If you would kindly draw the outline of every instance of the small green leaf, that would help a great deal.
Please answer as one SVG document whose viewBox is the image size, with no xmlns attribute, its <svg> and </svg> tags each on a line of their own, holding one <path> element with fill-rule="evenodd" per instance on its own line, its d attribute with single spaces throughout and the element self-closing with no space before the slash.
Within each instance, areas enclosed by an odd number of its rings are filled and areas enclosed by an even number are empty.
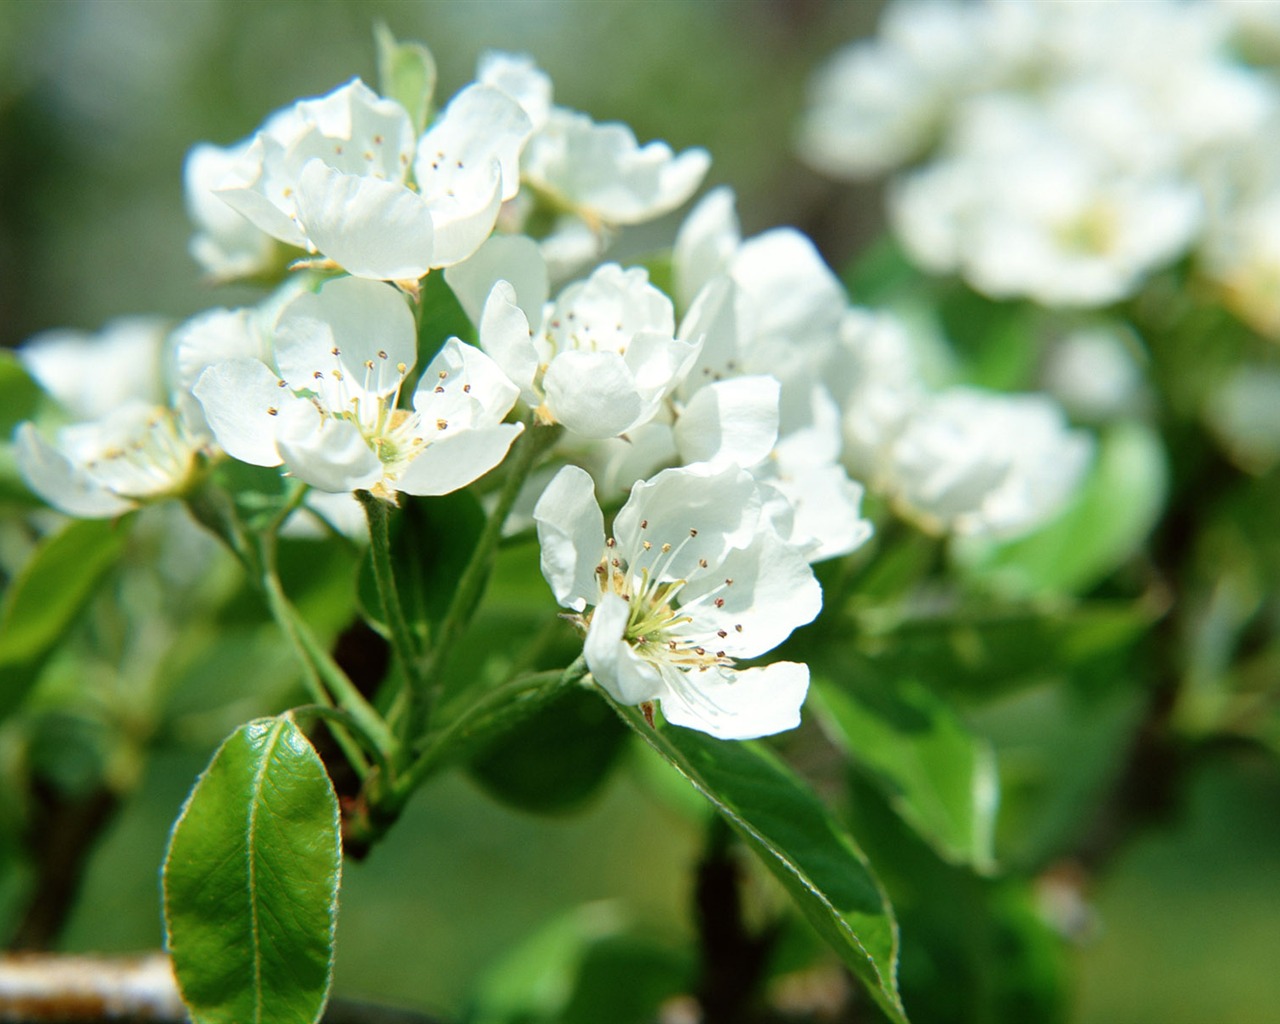
<svg viewBox="0 0 1280 1024">
<path fill-rule="evenodd" d="M 331 982 L 341 858 L 338 804 L 322 762 L 291 717 L 254 720 L 230 735 L 196 783 L 175 825 L 163 871 L 167 941 L 182 995 L 195 1024 L 314 1024 L 323 1012 Z"/>
<path fill-rule="evenodd" d="M 971 579 L 1001 593 L 1017 597 L 1085 593 L 1138 552 L 1162 513 L 1168 489 L 1168 469 L 1164 450 L 1154 430 L 1139 422 L 1120 422 L 1102 435 L 1094 466 L 1076 502 L 1059 517 L 1033 534 L 1004 544 L 970 541 L 952 547 L 959 569 Z"/>
<path fill-rule="evenodd" d="M 900 1024 L 907 1020 L 896 986 L 898 932 L 891 906 L 860 849 L 810 789 L 764 746 L 755 743 L 721 741 L 694 731 L 666 725 L 650 729 L 638 709 L 618 707 L 619 715 L 659 754 L 689 781 L 742 836 L 826 941 L 860 979 L 889 1019 Z"/>
<path fill-rule="evenodd" d="M 993 867 L 994 830 L 999 788 L 994 756 L 989 744 L 971 732 L 942 700 L 918 683 L 907 681 L 893 688 L 844 686 L 831 683 L 817 687 L 809 699 L 818 707 L 828 730 L 856 763 L 869 771 L 897 812 L 946 859 L 985 871 Z"/>
<path fill-rule="evenodd" d="M 11 712 L 23 699 L 36 678 L 45 659 L 65 633 L 123 550 L 127 531 L 117 522 L 101 520 L 82 520 L 68 523 L 61 531 L 44 540 L 7 591 L 0 613 L 0 718 Z"/>
<path fill-rule="evenodd" d="M 436 65 L 430 50 L 421 43 L 399 43 L 385 23 L 377 22 L 374 27 L 380 89 L 381 94 L 400 103 L 409 112 L 416 134 L 424 130 L 430 113 L 437 75 Z"/>
</svg>

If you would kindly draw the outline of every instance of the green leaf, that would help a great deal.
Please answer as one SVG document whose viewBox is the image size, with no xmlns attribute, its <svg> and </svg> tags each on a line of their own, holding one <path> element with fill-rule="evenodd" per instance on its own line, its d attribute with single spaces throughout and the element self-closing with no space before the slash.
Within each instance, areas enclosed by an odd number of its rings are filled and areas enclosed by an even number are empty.
<svg viewBox="0 0 1280 1024">
<path fill-rule="evenodd" d="M 650 729 L 638 709 L 618 707 L 619 715 L 658 753 L 689 781 L 741 835 L 828 943 L 865 986 L 888 1017 L 899 1024 L 907 1020 L 896 986 L 898 933 L 891 906 L 860 849 L 833 818 L 817 796 L 772 753 L 757 743 L 721 741 L 697 732 L 667 725 Z"/>
<path fill-rule="evenodd" d="M 421 43 L 399 43 L 384 22 L 377 22 L 374 28 L 380 90 L 381 94 L 400 103 L 410 114 L 416 133 L 423 133 L 429 116 L 437 77 L 436 65 L 430 50 Z"/>
<path fill-rule="evenodd" d="M 446 613 L 455 582 L 465 569 L 486 521 L 484 512 L 475 497 L 466 489 L 442 496 L 429 498 L 402 498 L 403 506 L 397 514 L 394 510 L 390 520 L 391 558 L 401 605 L 407 621 L 421 643 L 425 643 L 429 633 L 429 624 L 438 623 Z M 374 576 L 371 552 L 366 552 L 361 562 L 357 587 L 360 605 L 367 619 L 387 635 L 389 630 Z"/>
<path fill-rule="evenodd" d="M 0 718 L 8 714 L 23 700 L 47 658 L 123 551 L 127 532 L 118 521 L 82 520 L 68 523 L 61 531 L 44 540 L 7 591 L 0 612 Z"/>
<path fill-rule="evenodd" d="M 898 814 L 947 859 L 986 872 L 993 867 L 994 830 L 999 790 L 994 755 L 988 743 L 971 732 L 942 700 L 920 684 L 908 679 L 891 688 L 828 684 L 817 687 L 810 696 L 830 732 L 855 763 L 868 770 Z"/>
<path fill-rule="evenodd" d="M 693 979 L 693 960 L 688 954 L 640 933 L 619 904 L 598 902 L 579 906 L 543 926 L 498 961 L 480 980 L 466 1019 L 472 1024 L 641 1024 L 657 1019 L 662 1001 L 689 989 Z"/>
<path fill-rule="evenodd" d="M 321 1018 L 331 982 L 341 858 L 338 803 L 319 757 L 291 717 L 252 720 L 229 737 L 195 785 L 175 825 L 163 871 L 167 941 L 182 995 L 195 1024 L 310 1024 Z"/>
<path fill-rule="evenodd" d="M 1111 426 L 1101 438 L 1096 461 L 1077 501 L 1058 518 L 1034 534 L 1003 544 L 973 541 L 957 543 L 952 550 L 961 572 L 981 585 L 1007 595 L 1018 597 L 1085 593 L 1133 556 L 1141 547 L 1162 513 L 1168 489 L 1168 469 L 1164 450 L 1154 430 L 1138 422 L 1120 422 Z"/>
<path fill-rule="evenodd" d="M 561 692 L 559 697 L 488 742 L 468 766 L 471 774 L 491 796 L 519 808 L 539 813 L 561 813 L 578 809 L 600 790 L 625 747 L 628 732 L 595 692 L 579 687 Z"/>
<path fill-rule="evenodd" d="M 0 350 L 0 394 L 4 394 L 4 402 L 0 404 L 0 440 L 8 440 L 19 423 L 32 417 L 40 402 L 43 391 L 12 352 Z"/>
</svg>

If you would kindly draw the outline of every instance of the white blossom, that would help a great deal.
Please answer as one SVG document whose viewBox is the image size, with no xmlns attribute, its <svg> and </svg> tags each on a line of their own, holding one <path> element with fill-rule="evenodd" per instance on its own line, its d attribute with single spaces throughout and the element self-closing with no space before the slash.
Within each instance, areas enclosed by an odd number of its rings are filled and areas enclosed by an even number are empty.
<svg viewBox="0 0 1280 1024">
<path fill-rule="evenodd" d="M 424 135 L 416 141 L 409 113 L 393 101 L 380 97 L 357 79 L 323 97 L 302 101 L 272 117 L 255 137 L 241 161 L 216 190 L 223 199 L 262 230 L 288 244 L 323 255 L 358 277 L 414 281 L 432 269 L 457 263 L 471 255 L 492 232 L 502 200 L 513 197 L 518 189 L 517 156 L 532 127 L 520 106 L 500 90 L 474 84 L 458 94 Z"/>
<path fill-rule="evenodd" d="M 929 397 L 918 406 L 884 454 L 879 473 L 884 488 L 900 512 L 930 532 L 975 536 L 1011 537 L 1033 529 L 1055 515 L 1075 493 L 1090 462 L 1093 447 L 1087 435 L 1069 428 L 1059 407 L 1044 396 L 999 394 L 968 388 L 954 388 Z"/>
<path fill-rule="evenodd" d="M 570 285 L 545 309 L 535 330 L 515 291 L 505 280 L 497 283 L 486 301 L 480 323 L 480 343 L 521 390 L 522 396 L 544 422 L 562 424 L 570 431 L 588 438 L 616 437 L 652 419 L 664 401 L 684 377 L 698 352 L 698 344 L 675 337 L 674 311 L 670 300 L 650 283 L 643 268 L 624 269 L 614 263 L 600 266 L 588 279 Z"/>
<path fill-rule="evenodd" d="M 736 467 L 718 473 L 672 468 L 635 485 L 608 538 L 589 474 L 567 466 L 551 481 L 535 509 L 544 573 L 559 603 L 577 613 L 575 620 L 585 633 L 584 653 L 593 677 L 614 699 L 629 705 L 659 702 L 668 721 L 730 740 L 766 735 L 797 726 L 808 683 L 808 667 L 787 661 L 740 671 L 735 660 L 758 657 L 782 642 L 794 629 L 814 619 L 821 606 L 821 591 L 805 559 L 768 529 L 760 530 L 761 500 L 752 477 Z"/>
<path fill-rule="evenodd" d="M 400 395 L 415 360 L 416 338 L 412 315 L 400 292 L 380 283 L 352 277 L 330 281 L 317 293 L 300 295 L 285 307 L 274 329 L 274 366 L 255 358 L 240 357 L 213 364 L 202 373 L 194 389 L 218 443 L 233 457 L 260 466 L 286 465 L 290 473 L 320 490 L 338 492 L 365 489 L 391 500 L 397 491 L 425 495 L 445 494 L 468 484 L 500 463 L 522 426 L 501 423 L 517 398 L 517 390 L 487 356 L 455 339 L 449 339 L 424 372 L 413 395 L 411 410 L 398 408 Z"/>
</svg>

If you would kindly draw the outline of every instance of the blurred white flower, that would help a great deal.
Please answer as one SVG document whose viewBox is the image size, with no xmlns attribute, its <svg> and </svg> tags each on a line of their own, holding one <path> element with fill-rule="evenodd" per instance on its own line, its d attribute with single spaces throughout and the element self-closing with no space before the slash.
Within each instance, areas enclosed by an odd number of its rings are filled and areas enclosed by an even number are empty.
<svg viewBox="0 0 1280 1024">
<path fill-rule="evenodd" d="M 1005 538 L 1025 533 L 1053 517 L 1075 493 L 1092 458 L 1092 443 L 1087 434 L 1069 428 L 1058 406 L 1044 396 L 999 394 L 966 388 L 955 388 L 931 396 L 919 405 L 884 454 L 879 474 L 886 492 L 900 512 L 929 532 Z"/>
<path fill-rule="evenodd" d="M 1096 422 L 1141 410 L 1146 404 L 1143 374 L 1134 356 L 1137 343 L 1130 333 L 1117 326 L 1101 325 L 1078 329 L 1055 341 L 1047 354 L 1041 377 L 1042 386 L 1078 419 Z"/>
<path fill-rule="evenodd" d="M 796 727 L 808 684 L 808 666 L 784 661 L 746 671 L 734 668 L 735 659 L 762 656 L 818 614 L 822 593 L 806 561 L 771 531 L 758 529 L 761 505 L 753 479 L 739 468 L 712 473 L 672 468 L 634 486 L 607 539 L 590 476 L 576 467 L 566 467 L 551 481 L 535 509 L 544 573 L 558 601 L 578 614 L 576 620 L 585 634 L 584 654 L 594 680 L 619 702 L 632 705 L 658 701 L 668 721 L 725 739 L 747 739 Z"/>
</svg>

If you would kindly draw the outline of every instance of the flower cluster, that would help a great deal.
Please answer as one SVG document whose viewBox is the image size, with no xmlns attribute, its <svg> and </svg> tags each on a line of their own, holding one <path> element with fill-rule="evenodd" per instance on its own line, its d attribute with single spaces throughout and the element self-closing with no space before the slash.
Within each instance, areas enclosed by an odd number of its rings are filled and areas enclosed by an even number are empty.
<svg viewBox="0 0 1280 1024">
<path fill-rule="evenodd" d="M 1098 307 L 1131 296 L 1153 272 L 1188 254 L 1245 317 L 1272 334 L 1280 330 L 1275 229 L 1280 209 L 1280 169 L 1266 152 L 1280 108 L 1280 92 L 1270 68 L 1244 62 L 1239 56 L 1247 25 L 1265 5 L 1143 2 L 912 2 L 902 0 L 887 7 L 878 38 L 849 46 L 835 54 L 815 78 L 800 147 L 812 165 L 837 177 L 853 177 L 905 168 L 891 183 L 890 211 L 895 230 L 912 257 L 928 271 L 959 274 L 975 288 L 993 297 L 1025 297 L 1049 306 Z"/>
<path fill-rule="evenodd" d="M 584 657 L 593 679 L 619 702 L 661 707 L 667 721 L 735 739 L 794 727 L 808 686 L 808 668 L 792 661 L 744 668 L 817 616 L 823 599 L 811 563 L 855 552 L 873 532 L 860 510 L 865 486 L 933 532 L 1015 534 L 1041 523 L 1070 497 L 1087 461 L 1088 445 L 1046 398 L 957 390 L 932 394 L 917 375 L 904 329 L 887 316 L 853 306 L 809 239 L 787 227 L 744 240 L 728 189 L 711 190 L 689 213 L 662 268 L 669 295 L 646 269 L 606 259 L 616 234 L 685 203 L 707 172 L 707 154 L 638 143 L 630 131 L 553 105 L 551 82 L 526 56 L 486 54 L 476 76 L 427 123 L 429 93 L 406 105 L 356 80 L 272 115 L 254 136 L 232 147 L 198 146 L 187 161 L 188 204 L 198 225 L 191 252 L 214 277 L 276 280 L 277 288 L 254 308 L 210 310 L 169 331 L 153 325 L 137 337 L 120 328 L 88 350 L 80 339 L 37 338 L 23 354 L 30 371 L 80 419 L 49 445 L 31 423 L 18 430 L 18 460 L 33 489 L 72 516 L 116 516 L 149 499 L 188 493 L 223 459 L 281 471 L 330 524 L 347 523 L 359 491 L 369 507 L 455 492 L 503 466 L 512 500 L 524 486 L 551 590 L 584 636 Z M 448 289 L 471 322 L 470 339 L 434 336 L 426 289 Z M 519 437 L 548 438 L 546 466 L 506 458 Z"/>
</svg>

